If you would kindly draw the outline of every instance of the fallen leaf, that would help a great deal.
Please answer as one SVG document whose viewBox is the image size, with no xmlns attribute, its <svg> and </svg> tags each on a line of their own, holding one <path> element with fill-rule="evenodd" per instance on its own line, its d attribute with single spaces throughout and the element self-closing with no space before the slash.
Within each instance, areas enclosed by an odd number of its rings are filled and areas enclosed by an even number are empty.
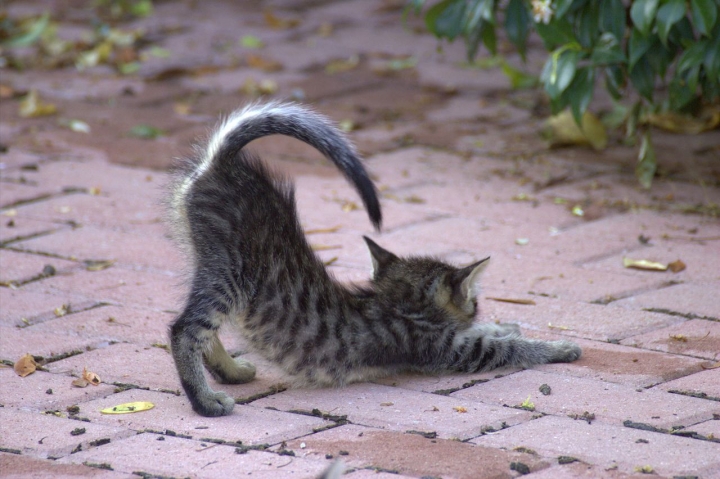
<svg viewBox="0 0 720 479">
<path fill-rule="evenodd" d="M 64 316 L 69 312 L 70 308 L 68 305 L 64 304 L 54 309 L 54 313 L 56 317 L 60 317 Z"/>
<path fill-rule="evenodd" d="M 353 120 L 349 119 L 342 119 L 338 124 L 339 129 L 344 132 L 348 133 L 356 129 L 356 125 Z"/>
<path fill-rule="evenodd" d="M 504 302 L 508 303 L 526 305 L 536 305 L 536 302 L 534 300 L 526 299 L 507 298 L 493 297 L 486 297 L 486 299 L 492 300 L 500 302 Z"/>
<path fill-rule="evenodd" d="M 546 122 L 546 126 L 542 134 L 549 143 L 551 147 L 569 145 L 588 145 L 597 150 L 601 150 L 605 148 L 608 142 L 607 135 L 605 128 L 601 121 L 589 111 L 585 112 L 582 119 L 582 129 L 578 126 L 569 110 L 565 110 L 559 114 L 551 117 Z"/>
<path fill-rule="evenodd" d="M 310 245 L 313 251 L 322 251 L 329 250 L 338 249 L 342 248 L 342 245 L 326 245 L 316 244 L 312 244 Z"/>
<path fill-rule="evenodd" d="M 565 330 L 570 330 L 570 328 L 565 326 L 558 326 L 551 324 L 553 323 L 548 323 L 548 328 L 552 329 Z"/>
<path fill-rule="evenodd" d="M 146 124 L 139 124 L 130 129 L 130 134 L 133 136 L 144 139 L 154 139 L 164 134 L 162 130 Z"/>
<path fill-rule="evenodd" d="M 333 233 L 337 231 L 343 226 L 340 225 L 339 225 L 327 228 L 321 228 L 315 229 L 305 230 L 305 234 L 307 235 L 323 233 Z"/>
<path fill-rule="evenodd" d="M 60 123 L 64 126 L 66 126 L 71 130 L 75 132 L 86 133 L 90 133 L 91 130 L 89 125 L 85 122 L 80 120 L 68 120 Z"/>
<path fill-rule="evenodd" d="M 527 238 L 516 238 L 515 243 L 522 246 L 526 245 L 529 243 L 529 239 Z"/>
<path fill-rule="evenodd" d="M 265 45 L 259 38 L 252 35 L 245 35 L 240 39 L 240 43 L 244 48 L 255 49 L 261 48 Z"/>
<path fill-rule="evenodd" d="M 261 70 L 267 72 L 276 72 L 282 70 L 283 66 L 280 62 L 272 60 L 267 59 L 257 55 L 250 54 L 246 57 L 246 61 L 249 67 Z"/>
<path fill-rule="evenodd" d="M 525 193 L 519 193 L 511 198 L 511 200 L 516 201 L 536 201 L 536 198 L 529 195 Z"/>
<path fill-rule="evenodd" d="M 97 386 L 101 383 L 101 381 L 99 377 L 96 373 L 88 371 L 85 367 L 83 370 L 82 378 L 90 384 Z"/>
<path fill-rule="evenodd" d="M 28 353 L 22 356 L 14 365 L 14 371 L 21 377 L 25 377 L 31 374 L 36 371 L 38 365 L 32 355 Z"/>
<path fill-rule="evenodd" d="M 530 411 L 534 411 L 535 410 L 535 406 L 533 402 L 531 402 L 531 396 L 527 396 L 529 397 L 522 403 L 521 402 L 520 408 Z"/>
<path fill-rule="evenodd" d="M 686 269 L 686 264 L 679 259 L 675 261 L 668 264 L 668 268 L 671 272 L 675 273 L 680 272 Z"/>
<path fill-rule="evenodd" d="M 675 334 L 677 335 L 669 335 L 670 339 L 680 342 L 686 342 L 689 340 L 688 339 L 685 335 L 679 334 Z"/>
<path fill-rule="evenodd" d="M 423 204 L 427 201 L 420 197 L 415 195 L 410 195 L 412 196 L 405 197 L 404 200 L 406 203 Z"/>
<path fill-rule="evenodd" d="M 630 268 L 642 270 L 653 271 L 665 271 L 668 269 L 668 265 L 643 259 L 639 260 L 635 260 L 630 258 L 625 257 L 623 260 L 623 266 L 626 268 Z"/>
<path fill-rule="evenodd" d="M 76 378 L 71 382 L 72 386 L 80 388 L 84 388 L 88 386 L 90 383 L 86 380 L 83 378 Z"/>
<path fill-rule="evenodd" d="M 359 210 L 360 208 L 357 204 L 351 201 L 345 201 L 342 205 L 342 211 L 344 212 L 348 212 L 356 210 Z"/>
<path fill-rule="evenodd" d="M 656 113 L 648 115 L 646 119 L 649 124 L 672 132 L 686 134 L 696 134 L 716 128 L 720 123 L 720 110 L 716 107 L 707 107 L 702 109 L 699 116 L 697 117 L 670 111 L 666 112 Z"/>
<path fill-rule="evenodd" d="M 452 409 L 459 413 L 467 413 L 467 408 L 466 408 L 462 406 L 456 406 Z"/>
<path fill-rule="evenodd" d="M 101 271 L 113 266 L 116 260 L 85 260 L 84 263 L 87 271 Z"/>
<path fill-rule="evenodd" d="M 340 60 L 333 60 L 327 63 L 325 67 L 325 72 L 328 74 L 334 74 L 343 72 L 351 70 L 355 68 L 359 65 L 359 55 L 353 55 L 348 58 Z"/>
<path fill-rule="evenodd" d="M 333 32 L 334 28 L 332 24 L 327 22 L 323 22 L 318 28 L 317 31 L 316 31 L 318 35 L 322 37 L 326 37 L 330 36 Z"/>
<path fill-rule="evenodd" d="M 185 116 L 189 115 L 191 111 L 191 107 L 189 103 L 180 102 L 173 104 L 173 109 L 175 113 L 181 116 Z"/>
<path fill-rule="evenodd" d="M 718 362 L 717 362 L 708 366 L 704 365 L 706 364 L 701 364 L 701 367 L 704 369 L 715 369 L 720 368 L 720 361 Z"/>
<path fill-rule="evenodd" d="M 645 466 L 637 466 L 634 468 L 635 472 L 639 472 L 645 474 L 653 474 L 654 470 L 652 466 L 648 465 L 643 465 Z"/>
<path fill-rule="evenodd" d="M 115 406 L 103 409 L 100 412 L 103 414 L 121 414 L 134 413 L 149 410 L 154 408 L 154 404 L 150 402 L 135 402 L 125 403 Z"/>
<path fill-rule="evenodd" d="M 56 113 L 58 108 L 53 104 L 43 102 L 36 90 L 32 90 L 20 101 L 19 111 L 19 115 L 24 118 L 31 118 L 51 115 Z"/>
<path fill-rule="evenodd" d="M 579 205 L 575 205 L 571 210 L 571 212 L 574 216 L 583 217 L 585 213 L 584 212 L 583 208 Z"/>
<path fill-rule="evenodd" d="M 384 403 L 380 403 L 380 407 L 381 406 L 385 407 L 394 405 L 394 403 L 392 402 L 382 402 Z"/>
<path fill-rule="evenodd" d="M 0 99 L 5 99 L 12 98 L 15 94 L 15 93 L 14 89 L 10 86 L 4 84 L 0 84 Z"/>
<path fill-rule="evenodd" d="M 266 23 L 270 28 L 275 29 L 289 29 L 299 25 L 301 22 L 299 19 L 295 18 L 286 19 L 277 17 L 270 9 L 264 10 L 264 18 Z"/>
</svg>

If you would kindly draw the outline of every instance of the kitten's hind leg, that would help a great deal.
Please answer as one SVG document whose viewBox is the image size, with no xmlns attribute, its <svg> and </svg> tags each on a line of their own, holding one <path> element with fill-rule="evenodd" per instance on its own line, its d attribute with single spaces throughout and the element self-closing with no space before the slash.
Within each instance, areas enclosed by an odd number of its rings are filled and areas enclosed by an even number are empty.
<svg viewBox="0 0 720 479">
<path fill-rule="evenodd" d="M 240 384 L 249 382 L 254 379 L 256 371 L 255 366 L 249 361 L 242 359 L 233 359 L 227 352 L 218 337 L 216 332 L 211 341 L 210 349 L 204 353 L 204 357 L 205 365 L 214 378 L 219 382 L 225 384 Z"/>
<path fill-rule="evenodd" d="M 217 331 L 220 326 L 220 317 L 216 314 L 210 314 L 206 311 L 193 307 L 191 303 L 175 321 L 171 327 L 171 350 L 181 383 L 194 410 L 201 415 L 212 417 L 231 414 L 235 403 L 234 399 L 223 392 L 216 392 L 210 388 L 204 375 L 203 360 L 203 355 L 206 351 L 211 350 L 213 338 L 217 338 Z"/>
</svg>

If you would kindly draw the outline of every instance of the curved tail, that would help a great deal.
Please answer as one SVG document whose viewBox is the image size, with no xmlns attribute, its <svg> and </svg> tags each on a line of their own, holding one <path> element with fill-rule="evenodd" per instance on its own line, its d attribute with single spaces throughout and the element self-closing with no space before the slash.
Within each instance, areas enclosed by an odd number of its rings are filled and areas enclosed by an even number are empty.
<svg viewBox="0 0 720 479">
<path fill-rule="evenodd" d="M 371 221 L 377 230 L 381 229 L 382 215 L 376 189 L 363 166 L 357 153 L 347 138 L 323 116 L 313 111 L 295 104 L 274 102 L 262 105 L 251 105 L 233 113 L 216 129 L 202 154 L 201 161 L 187 180 L 191 183 L 205 171 L 216 157 L 236 154 L 251 141 L 268 135 L 279 134 L 293 137 L 314 147 L 335 164 L 358 192 L 365 206 Z"/>
</svg>

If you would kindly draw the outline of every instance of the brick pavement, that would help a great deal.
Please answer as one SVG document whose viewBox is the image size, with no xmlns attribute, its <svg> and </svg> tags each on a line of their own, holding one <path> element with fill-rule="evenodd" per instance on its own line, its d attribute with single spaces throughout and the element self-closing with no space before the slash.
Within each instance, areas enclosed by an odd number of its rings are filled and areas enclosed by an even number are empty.
<svg viewBox="0 0 720 479">
<path fill-rule="evenodd" d="M 694 138 L 655 134 L 664 175 L 649 192 L 638 189 L 632 176 L 633 150 L 616 142 L 602 155 L 578 149 L 547 151 L 535 135 L 540 121 L 526 105 L 540 95 L 510 91 L 498 71 L 462 68 L 462 45 L 437 53 L 433 39 L 404 28 L 396 3 L 383 1 L 305 2 L 298 0 L 265 2 L 281 18 L 301 19 L 297 27 L 275 30 L 266 27 L 260 7 L 219 2 L 157 3 L 155 15 L 132 25 L 170 33 L 157 41 L 171 52 L 170 58 L 148 58 L 137 75 L 121 77 L 103 68 L 3 74 L 3 84 L 17 90 L 35 88 L 67 117 L 84 119 L 94 128 L 91 136 L 65 130 L 53 119 L 19 119 L 16 99 L 0 102 L 0 134 L 7 151 L 0 155 L 0 469 L 1 477 L 315 477 L 338 457 L 347 465 L 349 478 L 436 477 L 479 478 L 514 477 L 528 471 L 533 478 L 624 477 L 643 474 L 720 478 L 720 235 L 717 181 L 718 131 Z M 339 227 L 336 231 L 312 234 L 310 243 L 331 247 L 318 252 L 339 280 L 365 281 L 370 262 L 360 235 L 369 233 L 384 246 L 401 254 L 432 254 L 460 263 L 491 255 L 480 301 L 483 320 L 517 322 L 529 336 L 547 339 L 570 336 L 585 348 L 578 362 L 478 374 L 435 377 L 402 375 L 336 390 L 285 389 L 283 373 L 250 351 L 242 340 L 224 333 L 230 351 L 258 364 L 258 379 L 247 385 L 217 386 L 238 398 L 232 416 L 206 419 L 194 414 L 181 391 L 167 347 L 166 329 L 183 296 L 182 260 L 163 227 L 162 191 L 170 158 L 185 153 L 190 139 L 206 131 L 218 113 L 250 99 L 237 89 L 248 79 L 277 81 L 277 98 L 302 97 L 337 120 L 353 120 L 353 133 L 383 194 L 385 233 L 373 235 L 363 211 L 345 207 L 357 200 L 353 191 L 316 153 L 290 140 L 261 140 L 256 148 L 296 180 L 302 223 L 308 230 Z M 242 63 L 247 51 L 235 45 L 240 35 L 257 35 L 266 45 L 256 53 L 285 66 L 281 72 L 263 72 Z M 666 262 L 681 259 L 688 267 L 679 273 L 630 270 L 621 265 L 624 256 Z M 103 415 L 100 409 L 131 401 L 151 401 L 155 409 L 128 415 Z M 155 141 L 130 138 L 125 132 L 142 120 L 167 132 Z M 37 357 L 42 369 L 22 379 L 9 366 L 27 352 Z M 85 368 L 100 375 L 102 384 L 79 389 L 70 384 Z M 327 74 L 324 65 L 359 54 L 359 61 L 346 72 Z M 388 60 L 416 57 L 416 68 L 387 72 Z M 43 10 L 42 2 L 24 2 L 9 9 L 19 15 Z M 192 115 L 179 114 L 172 106 L 193 94 Z M 571 214 L 574 204 L 586 209 L 584 218 Z M 189 74 L 169 75 L 172 69 L 186 69 Z M 496 299 L 526 299 L 526 305 Z M 165 71 L 170 80 L 153 81 Z M 531 51 L 531 63 L 543 57 Z"/>
</svg>

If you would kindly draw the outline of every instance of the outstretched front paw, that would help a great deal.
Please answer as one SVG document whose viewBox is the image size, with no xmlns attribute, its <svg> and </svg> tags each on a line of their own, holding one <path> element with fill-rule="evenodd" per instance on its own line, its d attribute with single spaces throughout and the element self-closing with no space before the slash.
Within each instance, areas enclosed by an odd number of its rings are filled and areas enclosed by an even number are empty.
<svg viewBox="0 0 720 479">
<path fill-rule="evenodd" d="M 579 345 L 570 341 L 560 340 L 551 342 L 554 348 L 553 355 L 549 362 L 556 363 L 567 363 L 572 362 L 580 358 L 582 354 L 582 351 Z"/>
<path fill-rule="evenodd" d="M 193 408 L 198 414 L 208 417 L 217 417 L 231 414 L 235 404 L 235 400 L 223 392 L 213 392 L 211 394 L 195 398 L 192 402 Z"/>
</svg>

